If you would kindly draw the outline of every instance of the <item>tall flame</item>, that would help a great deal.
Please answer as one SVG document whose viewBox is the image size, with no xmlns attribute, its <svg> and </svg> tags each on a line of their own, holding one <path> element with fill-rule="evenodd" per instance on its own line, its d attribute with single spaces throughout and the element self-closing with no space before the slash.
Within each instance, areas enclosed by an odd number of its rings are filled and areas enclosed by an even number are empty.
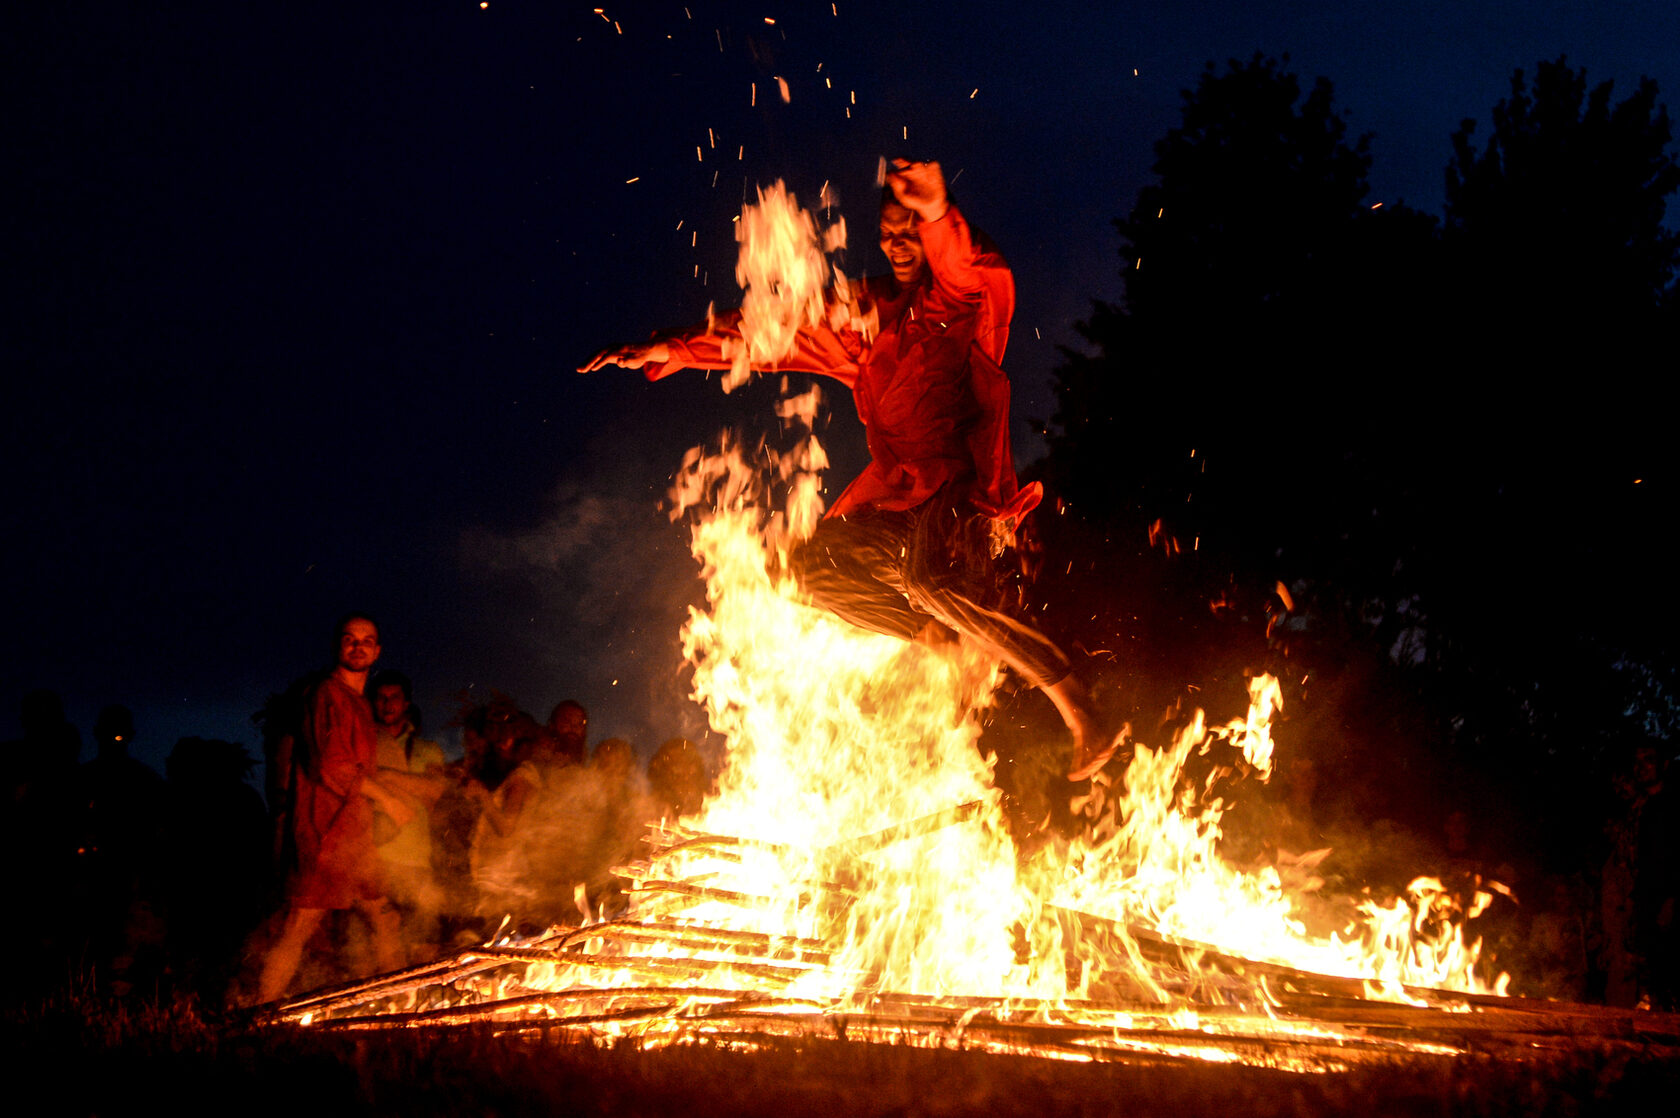
<svg viewBox="0 0 1680 1118">
<path fill-rule="evenodd" d="M 867 339 L 874 335 L 875 319 L 860 306 L 845 275 L 829 259 L 846 248 L 846 231 L 843 218 L 819 228 L 817 221 L 800 206 L 781 180 L 757 191 L 758 203 L 744 205 L 735 230 L 739 247 L 735 278 L 744 291 L 740 321 L 740 340 L 726 339 L 724 349 L 733 362 L 722 383 L 726 393 L 747 382 L 753 369 L 776 368 L 793 350 L 798 329 L 825 321 L 837 329 L 855 329 Z M 824 203 L 832 208 L 834 194 L 825 186 Z"/>
<path fill-rule="evenodd" d="M 781 568 L 787 547 L 814 525 L 822 452 L 809 435 L 784 455 L 727 442 L 717 454 L 692 453 L 672 495 L 678 510 L 700 508 L 692 544 L 707 581 L 708 608 L 693 610 L 682 635 L 697 698 L 729 745 L 727 770 L 693 829 L 752 840 L 731 847 L 725 860 L 702 841 L 663 872 L 715 882 L 735 924 L 768 934 L 844 943 L 844 950 L 798 990 L 827 997 L 865 996 L 872 991 L 1044 998 L 1082 996 L 1097 981 L 1168 996 L 1125 932 L 1142 930 L 1180 944 L 1322 973 L 1369 979 L 1377 996 L 1402 997 L 1400 983 L 1486 992 L 1474 970 L 1478 949 L 1462 942 L 1462 920 L 1439 887 L 1388 910 L 1366 902 L 1364 927 L 1324 939 L 1309 936 L 1274 867 L 1244 873 L 1219 855 L 1223 802 L 1184 775 L 1190 757 L 1221 749 L 1228 767 L 1264 780 L 1272 761 L 1271 721 L 1283 701 L 1274 677 L 1252 678 L 1247 714 L 1211 727 L 1200 710 L 1165 748 L 1136 742 L 1134 760 L 1117 783 L 1100 778 L 1083 805 L 1087 834 L 1022 864 L 1005 824 L 989 758 L 980 755 L 978 718 L 999 678 L 996 665 L 966 647 L 938 650 L 863 632 L 809 606 Z M 1110 922 L 1110 935 L 1089 937 L 1050 915 L 1069 911 Z M 783 417 L 799 423 L 814 410 L 815 390 L 784 402 Z M 791 494 L 786 508 L 773 512 L 767 503 L 777 491 Z"/>
<path fill-rule="evenodd" d="M 818 401 L 815 390 L 783 400 L 781 416 L 803 434 L 785 454 L 729 442 L 713 453 L 691 452 L 671 494 L 676 511 L 695 510 L 693 546 L 707 583 L 708 608 L 693 610 L 683 630 L 684 653 L 694 670 L 694 695 L 728 745 L 728 768 L 692 829 L 742 839 L 726 846 L 698 839 L 660 871 L 709 883 L 730 921 L 763 933 L 842 943 L 842 951 L 807 977 L 810 995 L 863 997 L 871 991 L 1048 998 L 1080 995 L 1095 981 L 1116 981 L 1166 997 L 1131 936 L 1144 931 L 1195 952 L 1199 947 L 1313 971 L 1368 979 L 1376 993 L 1401 998 L 1400 983 L 1486 992 L 1475 970 L 1479 945 L 1464 945 L 1461 920 L 1444 891 L 1414 883 L 1412 903 L 1364 904 L 1364 925 L 1324 939 L 1309 935 L 1275 868 L 1241 871 L 1219 855 L 1223 799 L 1184 775 L 1189 758 L 1219 749 L 1226 770 L 1264 781 L 1272 769 L 1271 723 L 1283 700 L 1275 678 L 1254 677 L 1247 714 L 1212 727 L 1200 710 L 1164 748 L 1134 742 L 1134 761 L 1117 782 L 1100 777 L 1081 807 L 1086 834 L 1023 863 L 1010 839 L 990 766 L 978 749 L 979 717 L 999 679 L 999 667 L 965 645 L 934 649 L 860 631 L 808 605 L 783 569 L 788 547 L 811 532 L 821 511 L 819 476 L 827 461 L 809 426 Z M 829 267 L 815 223 L 778 182 L 742 211 L 739 275 L 748 288 L 736 374 L 785 357 L 800 326 L 856 311 L 843 276 Z M 1106 922 L 1103 936 L 1086 935 L 1089 920 Z"/>
</svg>

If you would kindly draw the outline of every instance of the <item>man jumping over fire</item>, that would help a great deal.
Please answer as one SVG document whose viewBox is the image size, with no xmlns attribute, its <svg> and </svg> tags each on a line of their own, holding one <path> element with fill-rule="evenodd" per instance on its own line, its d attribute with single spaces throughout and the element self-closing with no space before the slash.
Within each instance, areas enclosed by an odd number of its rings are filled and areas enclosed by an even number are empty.
<svg viewBox="0 0 1680 1118">
<path fill-rule="evenodd" d="M 1001 365 L 1014 305 L 1013 275 L 993 244 L 967 222 L 950 199 L 939 163 L 895 160 L 880 210 L 880 244 L 892 276 L 863 281 L 861 297 L 879 316 L 875 337 L 822 324 L 800 328 L 794 349 L 775 369 L 827 375 L 852 390 L 873 459 L 789 559 L 793 572 L 815 603 L 859 627 L 909 640 L 940 642 L 958 633 L 1010 666 L 1049 697 L 1071 732 L 1075 749 L 1069 780 L 1088 779 L 1113 755 L 1122 738 L 1101 723 L 1088 692 L 1059 646 L 1021 618 L 996 589 L 995 561 L 1042 494 L 1041 485 L 1018 486 L 1009 443 L 1009 385 Z M 722 316 L 709 324 L 602 351 L 578 370 L 587 373 L 608 364 L 640 369 L 653 381 L 685 368 L 728 369 L 740 339 L 737 316 Z"/>
</svg>

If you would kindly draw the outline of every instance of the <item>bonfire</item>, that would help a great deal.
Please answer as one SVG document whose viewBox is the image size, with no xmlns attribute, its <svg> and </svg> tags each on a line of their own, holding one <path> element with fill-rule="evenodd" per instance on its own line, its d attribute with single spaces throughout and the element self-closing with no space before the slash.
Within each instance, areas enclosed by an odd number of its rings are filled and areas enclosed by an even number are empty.
<svg viewBox="0 0 1680 1118">
<path fill-rule="evenodd" d="M 343 1030 L 486 1025 L 510 1033 L 564 1034 L 653 1046 L 702 1040 L 744 1047 L 787 1036 L 951 1046 L 1062 1059 L 1235 1062 L 1322 1072 L 1405 1054 L 1535 1054 L 1583 1033 L 1638 1041 L 1629 1013 L 1505 998 L 1506 977 L 1484 973 L 1478 943 L 1464 931 L 1489 894 L 1460 898 L 1429 877 L 1386 906 L 1366 899 L 1353 925 L 1316 937 L 1297 914 L 1301 901 L 1274 867 L 1236 868 L 1219 853 L 1224 802 L 1186 774 L 1192 759 L 1215 753 L 1256 783 L 1270 775 L 1281 688 L 1269 675 L 1250 680 L 1248 708 L 1213 721 L 1199 711 L 1170 741 L 1132 741 L 1129 765 L 1111 764 L 1080 799 L 1084 833 L 1026 855 L 1016 847 L 980 736 L 982 717 L 1000 681 L 998 666 L 959 646 L 929 647 L 862 632 L 808 605 L 782 567 L 788 547 L 817 522 L 825 457 L 812 429 L 816 389 L 785 396 L 779 412 L 791 435 L 778 450 L 728 439 L 686 458 L 671 493 L 673 513 L 689 523 L 708 598 L 682 628 L 694 697 L 729 750 L 717 788 L 697 815 L 650 826 L 642 858 L 618 868 L 632 905 L 624 916 L 524 937 L 505 935 L 424 966 L 301 997 L 269 1011 L 272 1021 Z M 778 184 L 742 215 L 741 266 L 752 365 L 770 364 L 799 321 L 860 315 L 831 259 L 840 239 L 814 222 Z M 1674 1044 L 1675 1021 L 1646 1013 L 1643 1028 Z"/>
</svg>

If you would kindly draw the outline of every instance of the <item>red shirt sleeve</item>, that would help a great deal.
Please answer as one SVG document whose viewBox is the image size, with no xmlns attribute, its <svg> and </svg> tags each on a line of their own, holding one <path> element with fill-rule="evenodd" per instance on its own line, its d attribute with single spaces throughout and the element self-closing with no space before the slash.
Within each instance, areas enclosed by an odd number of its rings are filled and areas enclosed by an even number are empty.
<svg viewBox="0 0 1680 1118">
<path fill-rule="evenodd" d="M 1017 520 L 1037 505 L 1043 490 L 1037 483 L 1019 489 L 1013 462 L 1009 427 L 1010 385 L 1001 366 L 1014 307 L 1014 279 L 1003 256 L 984 234 L 972 228 L 954 204 L 938 221 L 921 223 L 919 231 L 935 289 L 930 302 L 958 303 L 975 316 L 975 331 L 968 364 L 971 386 L 980 413 L 966 440 L 976 472 L 976 486 L 970 497 L 979 510 L 999 519 Z"/>
<path fill-rule="evenodd" d="M 670 358 L 662 364 L 647 364 L 642 368 L 649 380 L 658 380 L 683 369 L 730 369 L 735 348 L 743 344 L 739 327 L 740 311 L 733 310 L 717 316 L 712 321 L 659 336 L 670 349 Z M 756 368 L 760 372 L 801 372 L 830 376 L 851 389 L 858 375 L 861 338 L 845 336 L 824 324 L 803 326 L 796 332 L 794 350 L 772 367 Z M 728 339 L 731 356 L 723 354 Z"/>
<path fill-rule="evenodd" d="M 972 228 L 954 204 L 938 221 L 921 223 L 918 228 L 937 297 L 975 303 L 979 320 L 976 325 L 975 343 L 995 363 L 1001 363 L 1007 344 L 1009 327 L 1013 314 L 1015 294 L 1012 273 L 1001 253 L 984 234 Z"/>
</svg>

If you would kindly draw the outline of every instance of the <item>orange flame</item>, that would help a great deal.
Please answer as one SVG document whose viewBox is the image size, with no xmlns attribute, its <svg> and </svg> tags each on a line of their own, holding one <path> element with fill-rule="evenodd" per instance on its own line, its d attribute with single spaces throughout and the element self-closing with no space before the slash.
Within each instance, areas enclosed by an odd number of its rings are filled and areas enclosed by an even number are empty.
<svg viewBox="0 0 1680 1118">
<path fill-rule="evenodd" d="M 821 511 L 819 476 L 827 461 L 813 436 L 786 454 L 691 451 L 672 495 L 675 509 L 701 508 L 692 545 L 708 584 L 708 609 L 693 612 L 683 631 L 684 654 L 695 669 L 694 696 L 729 746 L 729 763 L 718 792 L 692 826 L 759 842 L 724 862 L 703 851 L 682 858 L 683 875 L 707 874 L 725 894 L 759 898 L 749 922 L 759 932 L 843 941 L 846 949 L 809 981 L 831 997 L 875 990 L 1064 998 L 1119 970 L 1159 990 L 1135 950 L 1115 942 L 1062 942 L 1071 933 L 1042 917 L 1047 903 L 1243 957 L 1366 980 L 1392 998 L 1403 983 L 1482 992 L 1491 990 L 1475 973 L 1480 944 L 1463 944 L 1463 919 L 1443 890 L 1414 884 L 1412 900 L 1386 909 L 1367 901 L 1361 926 L 1323 940 L 1309 936 L 1274 866 L 1244 873 L 1218 854 L 1223 800 L 1184 777 L 1188 758 L 1220 749 L 1220 771 L 1266 780 L 1272 767 L 1271 721 L 1283 703 L 1279 683 L 1267 674 L 1251 680 L 1248 714 L 1211 728 L 1200 710 L 1166 748 L 1135 743 L 1134 760 L 1120 780 L 1099 779 L 1079 807 L 1089 829 L 1084 839 L 1021 864 L 1004 823 L 988 759 L 977 751 L 978 717 L 999 678 L 997 666 L 968 648 L 938 651 L 857 630 L 807 605 L 782 568 L 788 547 L 811 531 Z M 800 325 L 858 314 L 844 277 L 826 264 L 825 251 L 843 243 L 843 228 L 824 240 L 779 181 L 741 214 L 739 275 L 748 289 L 737 373 L 785 356 Z M 909 820 L 944 819 L 961 808 L 962 820 L 857 851 L 856 840 Z M 818 399 L 815 390 L 782 403 L 783 418 L 807 426 Z M 1063 957 L 1070 949 L 1082 965 L 1071 981 Z M 780 510 L 768 507 L 773 487 L 790 495 Z"/>
</svg>

